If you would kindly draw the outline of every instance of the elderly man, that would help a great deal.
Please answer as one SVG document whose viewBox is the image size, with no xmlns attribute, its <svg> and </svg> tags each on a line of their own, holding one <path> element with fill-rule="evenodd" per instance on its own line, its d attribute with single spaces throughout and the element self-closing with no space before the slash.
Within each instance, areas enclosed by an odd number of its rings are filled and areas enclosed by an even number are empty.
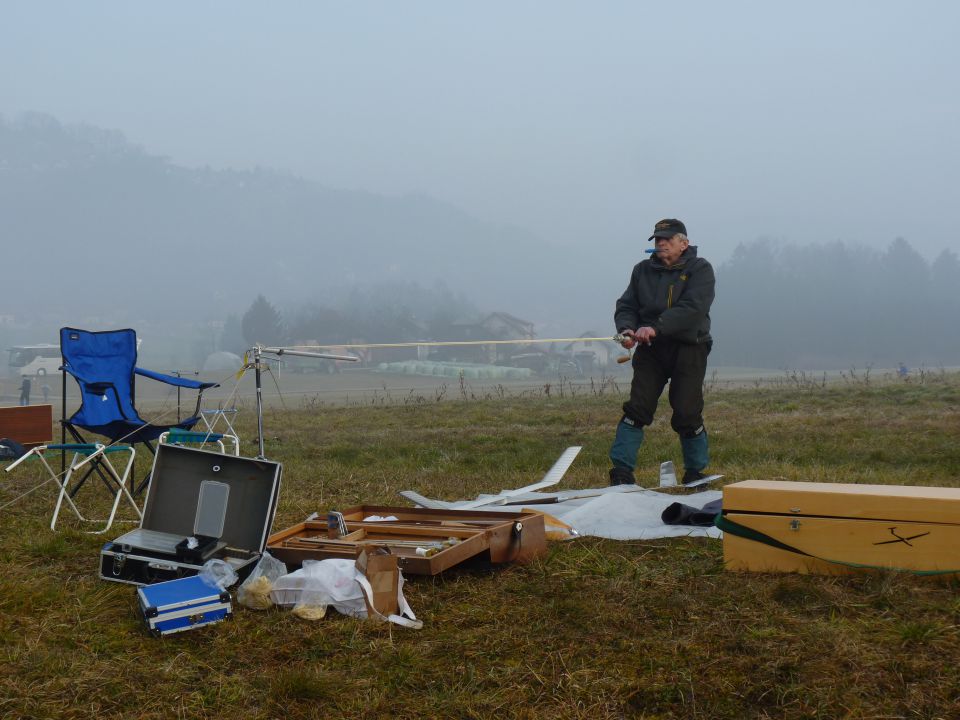
<svg viewBox="0 0 960 720">
<path fill-rule="evenodd" d="M 671 425 L 680 438 L 685 470 L 682 484 L 695 483 L 705 477 L 703 471 L 709 461 L 707 433 L 703 423 L 703 387 L 708 355 L 712 346 L 709 311 L 714 298 L 715 278 L 711 263 L 697 256 L 697 248 L 689 244 L 685 225 L 676 218 L 658 221 L 649 240 L 655 240 L 654 255 L 634 266 L 626 292 L 617 300 L 614 320 L 624 348 L 636 348 L 632 358 L 633 375 L 629 400 L 623 404 L 623 411 L 609 455 L 613 466 L 609 472 L 611 485 L 635 483 L 634 471 L 638 452 L 644 438 L 644 426 L 650 425 L 665 384 L 670 380 L 669 401 L 673 411 Z"/>
</svg>

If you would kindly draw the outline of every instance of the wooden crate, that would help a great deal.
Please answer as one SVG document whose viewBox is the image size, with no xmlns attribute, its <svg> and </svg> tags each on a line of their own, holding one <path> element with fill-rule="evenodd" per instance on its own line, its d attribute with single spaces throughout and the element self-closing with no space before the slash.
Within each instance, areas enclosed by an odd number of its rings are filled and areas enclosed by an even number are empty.
<svg viewBox="0 0 960 720">
<path fill-rule="evenodd" d="M 414 509 L 385 506 L 359 506 L 343 511 L 347 534 L 336 538 L 329 537 L 326 519 L 303 522 L 273 534 L 268 540 L 267 549 L 273 556 L 291 566 L 299 566 L 305 559 L 356 558 L 363 549 L 385 548 L 397 556 L 400 569 L 409 574 L 435 575 L 468 559 L 486 553 L 492 563 L 527 562 L 545 553 L 546 543 L 543 516 L 537 513 L 523 514 L 499 512 Z M 397 517 L 392 521 L 366 521 L 370 516 Z"/>
<path fill-rule="evenodd" d="M 750 480 L 729 485 L 723 488 L 723 520 L 761 534 L 759 538 L 741 537 L 728 528 L 723 538 L 724 560 L 727 568 L 736 571 L 842 574 L 869 569 L 899 569 L 922 573 L 960 572 L 960 488 L 920 487 Z"/>
</svg>

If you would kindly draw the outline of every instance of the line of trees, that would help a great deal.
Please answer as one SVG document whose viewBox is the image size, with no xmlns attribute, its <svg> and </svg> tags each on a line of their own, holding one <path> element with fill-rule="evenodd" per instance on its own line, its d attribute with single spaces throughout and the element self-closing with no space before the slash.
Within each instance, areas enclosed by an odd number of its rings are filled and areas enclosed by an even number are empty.
<svg viewBox="0 0 960 720">
<path fill-rule="evenodd" d="M 960 366 L 960 260 L 955 252 L 946 249 L 930 264 L 905 240 L 899 237 L 883 252 L 837 242 L 799 246 L 758 241 L 739 246 L 730 260 L 717 268 L 718 288 L 713 314 L 715 345 L 713 365 L 805 369 L 867 366 L 888 367 L 904 361 L 908 366 Z"/>
<path fill-rule="evenodd" d="M 225 323 L 222 345 L 223 349 L 238 352 L 255 344 L 271 345 L 316 341 L 326 345 L 348 343 L 358 338 L 378 342 L 396 342 L 447 338 L 450 334 L 450 323 L 477 316 L 478 309 L 461 294 L 454 293 L 442 283 L 426 289 L 415 283 L 391 283 L 347 290 L 339 300 L 327 304 L 309 303 L 290 311 L 286 317 L 261 293 L 241 317 L 231 316 Z"/>
<path fill-rule="evenodd" d="M 955 251 L 945 250 L 930 264 L 905 240 L 899 237 L 884 252 L 838 242 L 807 245 L 789 245 L 760 240 L 740 245 L 728 261 L 717 267 L 718 290 L 712 314 L 715 343 L 711 362 L 713 366 L 758 368 L 817 369 L 909 366 L 948 367 L 960 366 L 960 259 Z M 227 319 L 222 347 L 236 352 L 255 343 L 276 344 L 311 341 L 333 345 L 361 339 L 383 342 L 453 338 L 453 323 L 480 315 L 475 305 L 439 283 L 431 289 L 410 283 L 351 289 L 331 304 L 310 303 L 288 312 L 285 317 L 261 294 L 242 316 Z"/>
</svg>

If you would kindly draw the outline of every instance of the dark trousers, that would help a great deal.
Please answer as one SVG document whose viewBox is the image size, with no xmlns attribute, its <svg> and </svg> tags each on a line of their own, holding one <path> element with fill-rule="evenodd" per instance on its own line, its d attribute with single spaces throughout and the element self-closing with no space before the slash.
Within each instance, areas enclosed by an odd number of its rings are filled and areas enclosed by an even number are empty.
<svg viewBox="0 0 960 720">
<path fill-rule="evenodd" d="M 650 346 L 639 345 L 634 352 L 632 363 L 633 375 L 629 400 L 623 406 L 624 414 L 638 425 L 647 426 L 652 423 L 659 399 L 668 380 L 670 384 L 668 397 L 672 410 L 671 426 L 682 437 L 691 437 L 699 433 L 703 425 L 703 387 L 708 357 L 713 343 L 693 344 L 681 343 L 668 338 L 655 338 Z"/>
</svg>

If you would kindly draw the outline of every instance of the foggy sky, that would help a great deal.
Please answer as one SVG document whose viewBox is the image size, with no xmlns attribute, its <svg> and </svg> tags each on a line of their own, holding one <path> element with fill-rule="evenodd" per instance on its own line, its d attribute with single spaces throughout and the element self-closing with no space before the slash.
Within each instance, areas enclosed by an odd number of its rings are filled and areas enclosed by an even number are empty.
<svg viewBox="0 0 960 720">
<path fill-rule="evenodd" d="M 526 228 L 552 243 L 594 247 L 611 274 L 611 297 L 619 293 L 654 221 L 668 215 L 682 218 L 703 255 L 722 262 L 739 242 L 763 236 L 799 243 L 837 239 L 882 248 L 901 235 L 929 259 L 945 248 L 960 248 L 960 213 L 955 198 L 960 179 L 960 99 L 958 95 L 960 4 L 953 2 L 608 2 L 357 2 L 252 3 L 3 2 L 0 26 L 0 113 L 43 112 L 65 121 L 116 129 L 148 151 L 184 165 L 242 169 L 262 166 L 300 175 L 332 187 L 395 194 L 419 193 L 446 200 L 487 221 Z"/>
</svg>

